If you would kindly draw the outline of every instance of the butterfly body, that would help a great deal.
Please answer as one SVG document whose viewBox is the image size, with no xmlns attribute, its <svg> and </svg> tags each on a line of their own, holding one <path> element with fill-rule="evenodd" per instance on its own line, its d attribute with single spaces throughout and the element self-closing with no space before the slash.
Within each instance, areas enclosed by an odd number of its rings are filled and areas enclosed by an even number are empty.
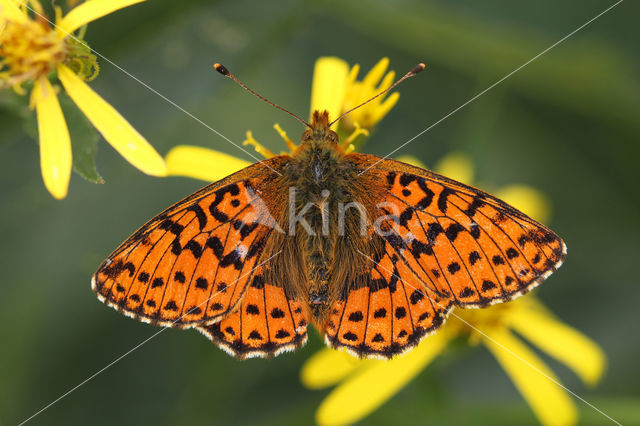
<svg viewBox="0 0 640 426">
<path fill-rule="evenodd" d="M 206 187 L 161 213 L 124 242 L 98 269 L 91 283 L 100 300 L 135 318 L 164 326 L 197 328 L 227 352 L 239 358 L 272 356 L 297 348 L 306 342 L 306 327 L 311 322 L 323 334 L 328 346 L 345 348 L 360 357 L 390 357 L 407 350 L 443 324 L 452 307 L 481 307 L 512 299 L 534 288 L 561 265 L 567 250 L 562 240 L 547 228 L 489 194 L 428 171 L 399 162 L 368 155 L 343 152 L 336 134 L 330 130 L 327 113 L 317 113 L 295 152 L 266 159 Z"/>
<path fill-rule="evenodd" d="M 361 235 L 360 231 L 368 220 L 368 211 L 355 210 L 358 206 L 375 205 L 367 195 L 363 184 L 368 180 L 357 175 L 361 169 L 339 146 L 337 134 L 328 128 L 328 115 L 315 112 L 311 128 L 302 135 L 300 147 L 290 156 L 286 156 L 286 165 L 283 169 L 282 183 L 276 191 L 283 195 L 288 192 L 288 207 L 281 212 L 279 223 L 288 224 L 288 232 L 272 237 L 273 245 L 268 251 L 273 252 L 280 247 L 288 261 L 276 262 L 265 268 L 272 282 L 282 282 L 287 295 L 305 300 L 308 304 L 312 320 L 318 328 L 323 327 L 328 315 L 328 309 L 347 289 L 346 283 L 357 282 L 357 276 L 364 273 L 368 261 L 360 256 L 349 255 L 367 249 L 371 235 Z"/>
</svg>

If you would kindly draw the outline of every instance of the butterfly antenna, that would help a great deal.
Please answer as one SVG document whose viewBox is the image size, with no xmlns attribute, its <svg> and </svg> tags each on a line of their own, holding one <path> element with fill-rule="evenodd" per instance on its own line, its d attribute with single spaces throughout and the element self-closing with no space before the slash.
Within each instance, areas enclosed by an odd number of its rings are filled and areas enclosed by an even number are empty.
<svg viewBox="0 0 640 426">
<path fill-rule="evenodd" d="M 414 76 L 425 69 L 426 65 L 423 63 L 419 63 L 412 69 L 402 77 L 386 89 L 367 100 L 343 113 L 338 118 L 331 122 L 329 126 L 333 125 L 335 123 L 351 112 L 361 107 L 375 99 L 383 95 L 391 90 L 406 79 Z"/>
<path fill-rule="evenodd" d="M 225 76 L 230 78 L 247 91 L 269 104 L 278 109 L 292 116 L 306 126 L 310 128 L 312 127 L 310 124 L 303 120 L 295 114 L 276 104 L 267 99 L 249 88 L 238 79 L 224 66 L 221 64 L 217 63 L 213 65 L 213 68 L 221 74 Z"/>
</svg>

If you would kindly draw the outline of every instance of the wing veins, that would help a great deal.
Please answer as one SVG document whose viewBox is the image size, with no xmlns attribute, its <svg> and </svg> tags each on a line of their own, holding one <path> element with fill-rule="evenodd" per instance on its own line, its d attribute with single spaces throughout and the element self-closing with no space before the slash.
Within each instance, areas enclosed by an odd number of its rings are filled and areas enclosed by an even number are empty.
<svg viewBox="0 0 640 426">
<path fill-rule="evenodd" d="M 514 268 L 505 252 L 495 240 L 491 234 L 487 232 L 485 228 L 479 224 L 477 225 L 483 229 L 484 233 L 489 237 L 503 257 L 506 261 L 513 274 L 519 282 L 525 286 L 530 283 L 524 283 L 520 278 L 519 274 L 515 272 Z M 510 235 L 497 223 L 492 220 L 489 216 L 478 210 L 477 212 L 483 216 L 488 220 L 502 232 L 519 252 L 533 271 L 537 270 L 530 264 L 528 259 L 524 252 L 522 252 L 516 243 L 512 240 Z M 452 202 L 451 202 L 458 210 L 462 211 L 459 206 Z M 546 256 L 542 250 L 538 249 L 543 254 L 546 258 Z M 487 260 L 491 267 L 488 257 L 487 259 Z M 529 282 L 535 281 L 535 279 L 531 281 Z M 477 223 L 476 221 L 473 222 Z"/>
<path fill-rule="evenodd" d="M 171 242 L 164 251 L 162 255 L 159 260 L 154 267 L 154 270 L 148 281 L 145 289 L 145 293 L 140 306 L 142 307 L 145 300 L 154 278 L 158 267 L 160 263 L 171 247 Z M 171 268 L 169 272 L 167 281 L 165 284 L 162 296 L 160 299 L 160 303 L 158 307 L 158 314 L 162 307 L 162 302 L 164 301 L 164 297 L 166 289 L 169 285 L 169 281 L 174 267 L 177 262 L 177 255 L 175 260 L 172 263 Z M 195 216 L 186 224 L 185 228 L 191 224 L 195 218 Z M 147 256 L 151 251 L 150 249 L 145 256 L 145 261 Z M 144 263 L 144 259 L 140 266 L 140 270 Z M 179 235 L 174 238 L 179 240 Z M 179 220 L 187 214 L 185 213 Z M 165 233 L 163 236 L 167 234 Z"/>
<path fill-rule="evenodd" d="M 465 270 L 475 289 L 479 297 L 481 297 L 478 287 L 475 282 L 475 280 L 468 269 L 465 262 L 459 252 L 456 246 L 445 235 L 445 238 L 449 244 L 455 252 L 458 258 L 465 268 Z M 403 203 L 415 213 L 416 218 L 420 224 L 422 229 L 426 236 L 427 234 L 422 221 L 417 212 L 423 213 L 429 215 L 434 218 L 437 224 L 442 228 L 440 222 L 436 216 L 432 215 L 425 211 L 416 209 L 411 205 L 402 200 L 398 196 L 397 198 L 394 194 L 390 194 L 394 197 L 399 201 Z M 444 216 L 444 218 L 449 219 L 457 223 L 459 223 L 453 219 L 449 216 Z M 426 274 L 418 259 L 414 256 L 417 262 Z M 440 266 L 439 262 L 437 262 L 443 274 L 442 276 L 446 278 L 444 272 Z M 432 249 L 435 257 L 437 257 L 435 250 Z M 456 300 L 457 299 L 453 291 L 452 294 Z M 451 290 L 452 290 L 450 284 L 449 286 Z"/>
<path fill-rule="evenodd" d="M 170 231 L 166 230 L 168 231 L 163 232 L 156 242 L 153 243 L 151 249 L 146 252 L 142 260 L 139 265 L 136 269 L 135 274 L 131 278 L 131 282 L 126 294 L 122 301 L 126 304 L 126 299 L 129 295 L 129 293 L 134 285 L 136 278 L 138 277 L 144 263 L 152 251 L 156 246 L 166 235 Z M 140 238 L 127 254 L 123 260 L 123 264 L 128 261 L 129 257 L 132 253 L 146 237 L 150 234 L 152 230 L 151 229 L 148 235 L 147 233 L 144 237 Z M 105 297 L 110 297 L 113 293 L 112 294 L 113 284 L 109 290 L 109 295 Z M 178 220 L 179 222 L 184 216 L 183 214 Z M 147 289 L 150 285 L 149 281 L 147 283 Z M 110 256 L 109 259 L 110 259 L 116 256 Z M 115 285 L 115 278 L 114 280 L 113 280 Z"/>
</svg>

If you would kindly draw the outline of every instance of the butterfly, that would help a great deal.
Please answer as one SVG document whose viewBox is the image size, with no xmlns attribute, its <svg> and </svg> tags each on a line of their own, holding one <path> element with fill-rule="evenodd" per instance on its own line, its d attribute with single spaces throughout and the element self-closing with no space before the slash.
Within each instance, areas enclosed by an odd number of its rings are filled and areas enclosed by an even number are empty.
<svg viewBox="0 0 640 426">
<path fill-rule="evenodd" d="M 346 151 L 331 126 L 327 112 L 315 111 L 296 151 L 263 160 L 207 186 L 158 214 L 130 237 L 104 261 L 92 278 L 92 288 L 101 301 L 136 319 L 161 326 L 198 329 L 222 349 L 237 358 L 268 357 L 296 349 L 306 342 L 308 324 L 313 324 L 331 348 L 342 348 L 359 357 L 390 358 L 411 348 L 442 325 L 453 307 L 476 308 L 507 301 L 532 290 L 560 266 L 566 255 L 566 245 L 554 232 L 492 195 L 424 169 L 386 158 Z M 230 76 L 223 66 L 217 71 Z"/>
</svg>

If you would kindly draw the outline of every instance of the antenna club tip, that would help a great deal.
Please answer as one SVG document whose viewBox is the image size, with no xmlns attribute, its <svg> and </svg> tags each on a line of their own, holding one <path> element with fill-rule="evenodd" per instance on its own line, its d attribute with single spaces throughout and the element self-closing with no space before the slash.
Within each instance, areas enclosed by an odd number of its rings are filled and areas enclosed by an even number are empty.
<svg viewBox="0 0 640 426">
<path fill-rule="evenodd" d="M 213 68 L 221 74 L 225 76 L 229 76 L 230 74 L 226 67 L 219 63 L 215 63 L 213 66 Z"/>
<path fill-rule="evenodd" d="M 410 72 L 411 75 L 413 75 L 417 74 L 422 71 L 426 68 L 426 65 L 423 63 L 418 63 Z"/>
</svg>

